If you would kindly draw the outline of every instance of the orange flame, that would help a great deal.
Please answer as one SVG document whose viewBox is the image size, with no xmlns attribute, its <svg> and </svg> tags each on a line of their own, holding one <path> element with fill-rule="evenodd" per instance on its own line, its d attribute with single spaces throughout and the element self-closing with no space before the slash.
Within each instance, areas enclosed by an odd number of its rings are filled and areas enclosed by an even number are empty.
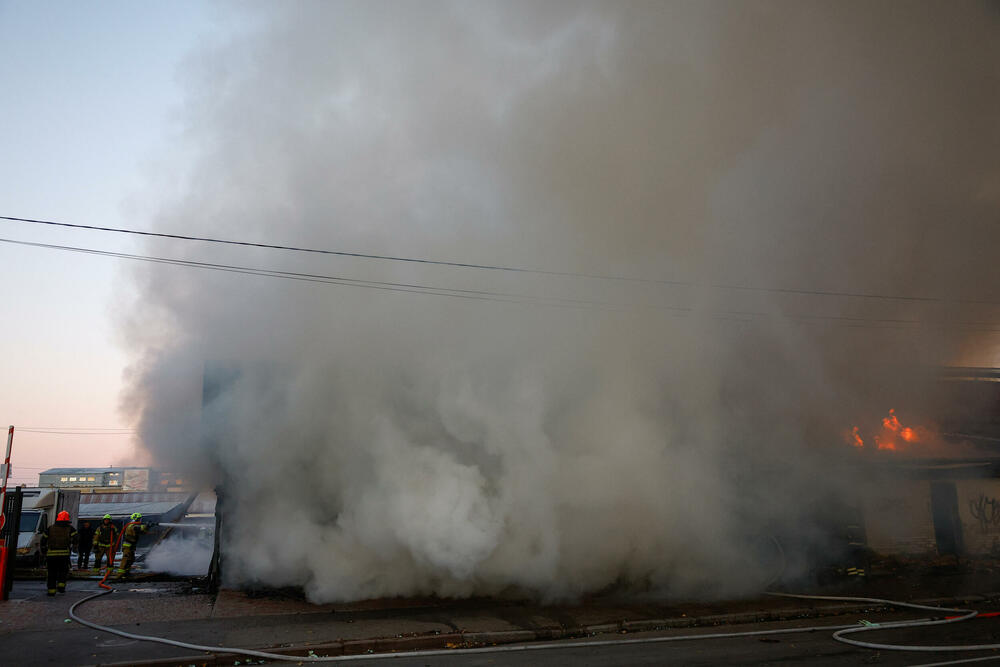
<svg viewBox="0 0 1000 667">
<path fill-rule="evenodd" d="M 889 413 L 889 417 L 883 418 L 882 422 L 884 427 L 889 430 L 895 432 L 899 431 L 901 427 L 900 423 L 896 417 L 894 409 L 890 409 Z"/>
<path fill-rule="evenodd" d="M 879 433 L 875 434 L 872 439 L 875 449 L 883 451 L 901 451 L 907 444 L 919 442 L 921 438 L 917 429 L 902 425 L 894 410 L 890 408 L 888 416 L 881 420 L 882 427 Z M 849 437 L 849 441 L 855 448 L 864 449 L 865 443 L 859 432 L 859 428 L 854 426 Z"/>
</svg>

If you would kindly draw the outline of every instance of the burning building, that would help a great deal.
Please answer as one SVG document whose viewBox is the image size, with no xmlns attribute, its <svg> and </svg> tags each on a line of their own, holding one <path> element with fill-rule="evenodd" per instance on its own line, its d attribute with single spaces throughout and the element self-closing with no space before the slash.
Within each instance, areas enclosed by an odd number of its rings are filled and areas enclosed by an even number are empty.
<svg viewBox="0 0 1000 667">
<path fill-rule="evenodd" d="M 878 553 L 917 555 L 1000 555 L 1000 512 L 997 507 L 1000 496 L 1000 370 L 980 368 L 948 368 L 938 371 L 938 381 L 926 387 L 928 395 L 918 402 L 919 414 L 924 414 L 924 423 L 910 426 L 892 408 L 866 444 L 858 427 L 853 427 L 848 441 L 863 455 L 862 462 L 875 472 L 865 493 L 864 512 L 868 545 Z"/>
<path fill-rule="evenodd" d="M 155 213 L 158 231 L 261 245 L 149 239 L 164 262 L 145 264 L 131 275 L 138 294 L 122 325 L 135 356 L 126 400 L 154 460 L 185 463 L 184 477 L 227 486 L 226 576 L 234 583 L 302 586 L 315 601 L 430 593 L 453 596 L 515 591 L 561 599 L 611 587 L 708 597 L 758 590 L 770 576 L 753 562 L 761 535 L 791 535 L 804 544 L 824 544 L 824 506 L 855 500 L 867 467 L 830 475 L 854 450 L 837 436 L 860 418 L 879 424 L 892 406 L 904 427 L 913 401 L 933 381 L 924 370 L 978 355 L 970 364 L 995 365 L 1000 296 L 996 274 L 1000 92 L 998 14 L 987 3 L 909 4 L 904 19 L 893 3 L 399 3 L 240 5 L 225 11 L 254 13 L 230 39 L 193 56 L 185 75 L 191 102 L 181 115 L 185 172 Z M 234 360 L 244 371 L 213 389 L 201 387 L 206 360 Z"/>
</svg>

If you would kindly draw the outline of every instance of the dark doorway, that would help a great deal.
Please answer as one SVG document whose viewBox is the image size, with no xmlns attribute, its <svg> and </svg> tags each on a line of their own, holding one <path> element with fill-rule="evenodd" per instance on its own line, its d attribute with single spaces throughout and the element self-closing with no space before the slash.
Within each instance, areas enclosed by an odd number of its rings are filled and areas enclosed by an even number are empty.
<svg viewBox="0 0 1000 667">
<path fill-rule="evenodd" d="M 963 543 L 961 525 L 959 517 L 957 492 L 954 482 L 933 482 L 931 486 L 931 505 L 934 529 L 939 555 L 960 555 L 963 550 Z"/>
</svg>

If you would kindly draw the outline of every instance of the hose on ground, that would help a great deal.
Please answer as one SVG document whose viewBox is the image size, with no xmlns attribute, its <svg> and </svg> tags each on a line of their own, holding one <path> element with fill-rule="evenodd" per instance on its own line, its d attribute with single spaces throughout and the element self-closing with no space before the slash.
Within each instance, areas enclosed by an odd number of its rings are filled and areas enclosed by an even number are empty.
<svg viewBox="0 0 1000 667">
<path fill-rule="evenodd" d="M 728 633 L 718 633 L 621 640 L 574 642 L 573 646 L 586 647 L 708 639 L 714 639 L 835 630 L 831 637 L 837 641 L 857 647 L 878 650 L 922 652 L 952 652 L 994 650 L 1000 649 L 1000 643 L 971 645 L 943 645 L 931 646 L 875 643 L 849 639 L 846 635 L 884 629 L 932 626 L 959 622 L 976 617 L 979 612 L 974 610 L 931 606 L 878 598 L 797 594 L 767 591 L 767 595 L 796 599 L 863 603 L 940 612 L 952 612 L 960 615 L 950 618 L 935 618 L 862 625 L 822 626 Z M 304 662 L 329 662 L 375 658 L 427 656 L 506 651 L 540 650 L 565 646 L 565 644 L 528 644 L 497 646 L 487 648 L 434 650 L 385 654 L 338 656 L 294 656 L 244 649 L 200 645 L 163 638 L 126 632 L 84 620 L 75 614 L 75 609 L 82 604 L 115 591 L 104 583 L 111 570 L 109 566 L 108 572 L 99 584 L 104 590 L 75 602 L 69 609 L 70 618 L 81 625 L 126 638 L 163 644 L 200 651 L 229 653 L 273 660 Z M 778 574 L 769 581 L 768 586 L 780 579 L 785 567 L 785 555 L 779 540 L 772 535 L 771 540 L 778 551 L 781 566 Z M 951 665 L 1000 659 L 1000 655 L 936 663 L 932 665 Z"/>
<path fill-rule="evenodd" d="M 896 622 L 890 626 L 896 628 L 929 626 L 955 623 L 973 618 L 978 615 L 978 611 L 965 609 L 929 606 L 876 598 L 807 595 L 769 592 L 768 595 L 791 598 L 834 601 L 858 602 L 943 612 L 953 612 L 961 615 L 952 618 L 934 619 Z M 991 650 L 1000 649 L 1000 644 L 962 645 L 943 645 L 935 646 L 888 644 L 865 642 L 846 638 L 845 635 L 888 628 L 891 624 L 870 624 L 872 625 L 854 626 L 839 630 L 832 635 L 835 640 L 851 645 L 870 649 L 887 650 L 936 652 Z"/>
<path fill-rule="evenodd" d="M 115 592 L 115 589 L 109 588 L 75 602 L 69 609 L 69 617 L 74 621 L 92 629 L 110 633 L 122 637 L 142 641 L 147 641 L 200 651 L 232 653 L 267 659 L 282 660 L 298 662 L 316 660 L 312 657 L 292 656 L 262 652 L 246 649 L 206 646 L 159 637 L 131 633 L 119 630 L 84 620 L 75 614 L 75 609 L 82 604 L 90 600 Z"/>
<path fill-rule="evenodd" d="M 74 612 L 79 605 L 115 591 L 113 589 L 99 592 L 79 600 L 70 607 L 69 615 L 72 620 L 87 627 L 125 638 L 158 643 L 205 652 L 240 654 L 264 659 L 300 662 L 335 662 L 353 660 L 377 659 L 500 652 L 514 652 L 565 648 L 567 644 L 561 643 L 504 645 L 481 648 L 432 650 L 407 652 L 337 656 L 293 656 L 246 649 L 201 645 L 159 637 L 130 633 L 82 619 Z M 718 639 L 786 634 L 807 633 L 819 631 L 844 630 L 857 627 L 852 625 L 814 626 L 740 632 L 717 633 L 661 637 L 573 642 L 572 647 L 596 647 L 646 643 L 661 643 L 705 639 Z M 893 627 L 902 622 L 881 624 L 881 627 Z"/>
<path fill-rule="evenodd" d="M 729 633 L 718 633 L 620 640 L 603 640 L 572 643 L 578 647 L 591 647 L 643 643 L 655 643 L 690 640 L 727 638 L 835 630 L 832 636 L 835 640 L 858 647 L 879 650 L 930 652 L 976 651 L 1000 649 L 1000 644 L 929 646 L 874 643 L 848 639 L 845 635 L 874 630 L 928 626 L 954 623 L 974 618 L 979 612 L 972 610 L 930 606 L 877 598 L 825 596 L 769 592 L 768 595 L 798 599 L 865 603 L 942 612 L 953 612 L 961 615 L 951 618 L 938 619 L 932 618 L 864 625 L 815 626 Z M 205 652 L 239 654 L 263 659 L 300 662 L 330 662 L 374 658 L 427 656 L 506 651 L 522 651 L 562 647 L 566 644 L 523 644 L 471 649 L 451 649 L 383 654 L 340 656 L 293 656 L 254 650 L 194 644 L 160 637 L 130 633 L 82 619 L 75 612 L 77 607 L 91 600 L 112 593 L 114 588 L 97 592 L 74 603 L 69 610 L 70 618 L 81 625 L 125 638 L 158 643 Z M 987 660 L 978 658 L 938 664 L 953 664 Z M 990 660 L 1000 656 L 989 656 Z"/>
<path fill-rule="evenodd" d="M 782 593 L 768 591 L 767 595 L 797 599 L 835 601 L 858 602 L 926 610 L 958 613 L 960 616 L 942 619 L 926 619 L 899 622 L 894 624 L 873 624 L 854 626 L 836 631 L 832 636 L 836 641 L 863 648 L 882 650 L 937 652 L 992 650 L 1000 649 L 1000 644 L 941 646 L 901 645 L 866 642 L 845 638 L 845 635 L 894 627 L 916 627 L 938 625 L 963 621 L 973 618 L 978 615 L 978 611 L 929 606 L 877 598 L 836 596 L 828 596 Z M 768 587 L 781 578 L 786 563 L 784 551 L 778 538 L 772 535 L 771 540 L 777 550 L 782 568 L 776 577 L 771 580 Z M 986 659 L 974 659 L 969 661 L 982 661 Z"/>
</svg>

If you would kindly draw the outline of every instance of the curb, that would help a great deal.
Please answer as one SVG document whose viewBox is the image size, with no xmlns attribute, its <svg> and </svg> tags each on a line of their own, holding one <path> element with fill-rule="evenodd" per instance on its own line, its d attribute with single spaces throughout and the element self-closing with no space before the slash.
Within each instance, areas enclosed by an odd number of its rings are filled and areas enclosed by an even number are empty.
<svg viewBox="0 0 1000 667">
<path fill-rule="evenodd" d="M 293 646 L 258 647 L 253 650 L 291 656 L 307 657 L 311 653 L 331 657 L 366 654 L 379 655 L 413 651 L 487 647 L 508 644 L 588 637 L 603 634 L 624 634 L 680 628 L 705 627 L 828 617 L 888 609 L 891 605 L 843 603 L 811 607 L 803 607 L 691 617 L 679 617 L 616 622 L 572 627 L 552 626 L 523 630 L 442 633 L 401 637 L 388 637 L 326 642 Z M 254 658 L 232 653 L 207 653 L 179 657 L 102 664 L 106 667 L 148 667 L 233 666 L 237 661 L 244 665 L 256 663 Z M 962 605 L 976 603 L 1000 602 L 1000 593 L 952 598 L 938 598 L 917 600 L 912 603 L 933 606 Z"/>
</svg>

